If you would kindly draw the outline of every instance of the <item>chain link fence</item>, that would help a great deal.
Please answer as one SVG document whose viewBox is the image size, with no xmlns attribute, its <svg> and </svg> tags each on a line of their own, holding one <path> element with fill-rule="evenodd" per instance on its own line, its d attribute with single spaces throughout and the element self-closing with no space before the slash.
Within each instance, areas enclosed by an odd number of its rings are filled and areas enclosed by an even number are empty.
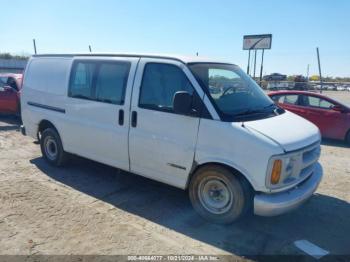
<svg viewBox="0 0 350 262">
<path fill-rule="evenodd" d="M 318 81 L 307 81 L 303 82 L 289 81 L 270 81 L 262 80 L 261 82 L 257 81 L 258 84 L 265 90 L 272 90 L 270 91 L 279 90 L 314 90 L 343 91 L 349 91 L 350 93 L 350 82 L 324 82 L 322 83 Z"/>
</svg>

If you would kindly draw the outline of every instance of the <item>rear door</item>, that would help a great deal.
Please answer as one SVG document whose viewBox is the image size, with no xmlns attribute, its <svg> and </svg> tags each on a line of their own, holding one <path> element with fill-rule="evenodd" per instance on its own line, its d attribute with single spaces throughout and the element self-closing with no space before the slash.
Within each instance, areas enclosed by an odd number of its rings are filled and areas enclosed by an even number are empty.
<svg viewBox="0 0 350 262">
<path fill-rule="evenodd" d="M 90 58 L 85 59 L 81 58 L 74 60 L 71 72 L 68 94 L 66 110 L 65 144 L 65 149 L 70 152 L 113 166 L 129 171 L 128 142 L 130 101 L 131 91 L 138 58 L 108 58 L 108 60 L 101 58 Z"/>
<path fill-rule="evenodd" d="M 131 111 L 132 110 L 130 136 L 129 134 L 131 171 L 138 174 L 182 188 L 185 187 L 189 173 L 192 168 L 199 124 L 201 119 L 197 116 L 191 116 L 176 114 L 173 110 L 173 100 L 174 94 L 178 91 L 186 91 L 198 98 L 204 95 L 202 90 L 196 85 L 196 91 L 193 84 L 195 82 L 188 70 L 182 63 L 176 61 L 159 59 L 142 58 L 140 61 L 133 91 Z"/>
<path fill-rule="evenodd" d="M 332 111 L 333 103 L 325 99 L 316 96 L 308 95 L 302 95 L 300 99 L 301 105 L 307 113 L 305 118 L 312 122 L 319 127 L 320 130 L 323 137 L 339 139 L 340 138 L 344 138 L 345 136 L 343 125 L 346 115 L 341 112 L 333 110 Z"/>
</svg>

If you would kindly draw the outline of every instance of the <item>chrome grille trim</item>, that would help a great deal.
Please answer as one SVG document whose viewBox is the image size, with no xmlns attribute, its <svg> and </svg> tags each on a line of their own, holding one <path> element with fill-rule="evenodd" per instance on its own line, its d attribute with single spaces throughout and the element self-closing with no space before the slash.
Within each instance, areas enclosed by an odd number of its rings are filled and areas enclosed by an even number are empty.
<svg viewBox="0 0 350 262">
<path fill-rule="evenodd" d="M 319 144 L 317 144 L 317 145 L 309 150 L 303 152 L 302 160 L 303 162 L 303 168 L 305 168 L 313 164 L 318 161 L 318 160 L 320 156 L 321 149 Z"/>
<path fill-rule="evenodd" d="M 294 156 L 295 160 L 293 167 L 292 172 L 289 176 L 284 176 L 280 183 L 275 186 L 268 184 L 269 189 L 273 192 L 278 192 L 286 190 L 294 187 L 301 183 L 310 177 L 314 173 L 317 163 L 319 159 L 321 150 L 320 144 L 321 141 L 316 142 L 308 146 L 301 148 L 301 149 L 288 152 L 282 156 L 290 156 L 288 155 Z"/>
</svg>

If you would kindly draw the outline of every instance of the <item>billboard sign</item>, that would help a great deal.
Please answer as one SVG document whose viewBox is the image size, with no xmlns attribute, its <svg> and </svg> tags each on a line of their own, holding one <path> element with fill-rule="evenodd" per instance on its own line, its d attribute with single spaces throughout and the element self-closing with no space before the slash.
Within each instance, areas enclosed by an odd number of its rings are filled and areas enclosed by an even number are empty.
<svg viewBox="0 0 350 262">
<path fill-rule="evenodd" d="M 243 43 L 243 50 L 248 50 L 267 49 L 271 49 L 272 38 L 272 34 L 267 34 L 263 35 L 248 35 L 244 36 Z"/>
</svg>

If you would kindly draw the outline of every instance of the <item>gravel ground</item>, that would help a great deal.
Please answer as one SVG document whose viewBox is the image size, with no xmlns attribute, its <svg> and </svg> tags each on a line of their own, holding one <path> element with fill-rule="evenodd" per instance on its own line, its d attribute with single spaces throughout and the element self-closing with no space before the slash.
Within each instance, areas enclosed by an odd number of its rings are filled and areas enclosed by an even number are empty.
<svg viewBox="0 0 350 262">
<path fill-rule="evenodd" d="M 30 138 L 22 136 L 18 131 L 18 122 L 12 117 L 0 117 L 0 255 L 11 255 L 15 254 L 30 255 L 102 254 L 106 255 L 119 254 L 147 254 L 151 255 L 166 254 L 227 254 L 254 259 L 254 255 L 271 254 L 304 254 L 292 244 L 297 240 L 307 240 L 334 254 L 350 254 L 350 192 L 350 148 L 340 142 L 323 141 L 321 163 L 324 168 L 324 178 L 315 196 L 303 206 L 294 212 L 273 218 L 267 218 L 252 216 L 230 226 L 213 225 L 198 217 L 191 206 L 186 192 L 128 173 L 75 156 L 68 166 L 60 169 L 51 167 L 41 158 L 39 146 Z"/>
</svg>

